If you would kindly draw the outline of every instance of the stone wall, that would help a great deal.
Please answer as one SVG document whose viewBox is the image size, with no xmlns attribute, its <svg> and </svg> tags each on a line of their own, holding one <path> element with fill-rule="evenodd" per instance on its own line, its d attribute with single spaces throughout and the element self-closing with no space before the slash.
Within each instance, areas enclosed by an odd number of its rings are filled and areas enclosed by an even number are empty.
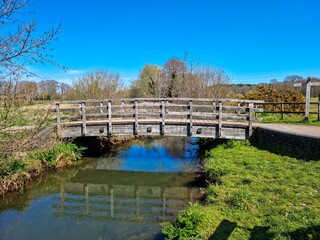
<svg viewBox="0 0 320 240">
<path fill-rule="evenodd" d="M 299 135 L 286 132 L 282 131 L 277 131 L 261 127 L 254 128 L 254 132 L 250 140 L 252 144 L 256 146 L 278 154 L 285 155 L 298 158 L 298 159 L 311 160 L 320 160 L 320 137 L 312 137 L 304 135 Z"/>
</svg>

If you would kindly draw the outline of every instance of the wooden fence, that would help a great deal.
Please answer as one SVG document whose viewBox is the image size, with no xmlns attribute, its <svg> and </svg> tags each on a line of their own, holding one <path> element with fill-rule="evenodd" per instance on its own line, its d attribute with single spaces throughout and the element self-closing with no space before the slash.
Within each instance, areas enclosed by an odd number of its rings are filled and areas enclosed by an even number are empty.
<svg viewBox="0 0 320 240">
<path fill-rule="evenodd" d="M 286 114 L 305 114 L 305 107 L 306 103 L 304 102 L 264 102 L 266 103 L 261 103 L 257 104 L 257 107 L 264 108 L 263 113 L 281 114 L 281 118 L 283 121 L 285 113 Z M 310 110 L 309 114 L 317 115 L 317 120 L 320 121 L 320 97 L 318 102 L 310 102 L 310 106 L 311 112 Z M 287 105 L 288 106 L 294 106 L 299 110 L 293 111 L 295 110 L 286 110 Z M 268 106 L 271 106 L 272 110 L 267 110 L 271 107 Z M 301 105 L 303 109 L 303 111 L 301 111 L 301 110 Z M 256 112 L 255 114 L 255 118 L 257 116 Z M 288 108 L 292 109 L 292 107 Z"/>
</svg>

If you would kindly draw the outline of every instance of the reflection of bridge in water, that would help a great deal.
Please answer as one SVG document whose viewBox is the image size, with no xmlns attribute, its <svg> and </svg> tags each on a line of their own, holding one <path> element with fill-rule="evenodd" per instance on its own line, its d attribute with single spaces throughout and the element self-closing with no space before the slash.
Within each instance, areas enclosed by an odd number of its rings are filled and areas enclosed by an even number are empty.
<svg viewBox="0 0 320 240">
<path fill-rule="evenodd" d="M 92 170 L 88 169 L 78 173 L 72 180 L 61 187 L 60 194 L 60 203 L 54 206 L 57 210 L 55 216 L 88 220 L 107 221 L 105 220 L 117 221 L 136 222 L 157 223 L 162 221 L 175 219 L 178 211 L 186 206 L 188 202 L 195 201 L 201 196 L 200 189 L 192 187 L 192 183 L 196 181 L 196 176 L 192 173 L 162 173 L 140 172 L 113 171 L 105 170 Z"/>
</svg>

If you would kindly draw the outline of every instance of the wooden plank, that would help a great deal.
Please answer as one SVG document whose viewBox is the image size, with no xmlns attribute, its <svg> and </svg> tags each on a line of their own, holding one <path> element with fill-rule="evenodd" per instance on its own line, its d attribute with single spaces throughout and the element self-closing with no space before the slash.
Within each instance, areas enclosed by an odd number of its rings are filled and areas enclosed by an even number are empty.
<svg viewBox="0 0 320 240">
<path fill-rule="evenodd" d="M 222 99 L 202 98 L 134 98 L 136 99 L 130 98 L 126 98 L 116 99 L 118 98 L 112 99 L 113 98 L 109 99 L 91 99 L 83 100 L 63 101 L 59 103 L 64 104 L 81 104 L 82 102 L 89 103 L 95 103 L 112 101 L 113 102 L 119 102 L 123 101 L 127 102 L 144 101 L 148 102 L 157 101 L 159 102 L 163 100 L 163 101 L 167 101 L 171 102 L 175 101 L 180 102 L 189 102 L 191 99 L 194 102 L 198 101 L 199 102 L 210 102 L 214 101 L 223 102 L 233 102 L 238 103 L 236 102 L 247 103 L 264 103 L 264 101 L 260 100 L 249 100 L 229 99 Z M 55 101 L 54 104 L 56 103 Z"/>
</svg>

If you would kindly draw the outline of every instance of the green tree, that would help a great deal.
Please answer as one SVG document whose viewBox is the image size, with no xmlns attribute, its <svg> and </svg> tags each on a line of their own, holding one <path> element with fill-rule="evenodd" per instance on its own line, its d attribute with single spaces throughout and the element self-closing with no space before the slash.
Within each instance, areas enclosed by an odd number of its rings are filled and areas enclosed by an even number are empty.
<svg viewBox="0 0 320 240">
<path fill-rule="evenodd" d="M 163 93 L 165 89 L 164 86 L 162 79 L 162 75 L 163 75 L 162 71 L 159 66 L 155 65 L 149 65 L 147 63 L 141 71 L 139 77 L 136 81 L 134 81 L 131 92 L 131 97 L 160 97 L 164 95 Z"/>
</svg>

